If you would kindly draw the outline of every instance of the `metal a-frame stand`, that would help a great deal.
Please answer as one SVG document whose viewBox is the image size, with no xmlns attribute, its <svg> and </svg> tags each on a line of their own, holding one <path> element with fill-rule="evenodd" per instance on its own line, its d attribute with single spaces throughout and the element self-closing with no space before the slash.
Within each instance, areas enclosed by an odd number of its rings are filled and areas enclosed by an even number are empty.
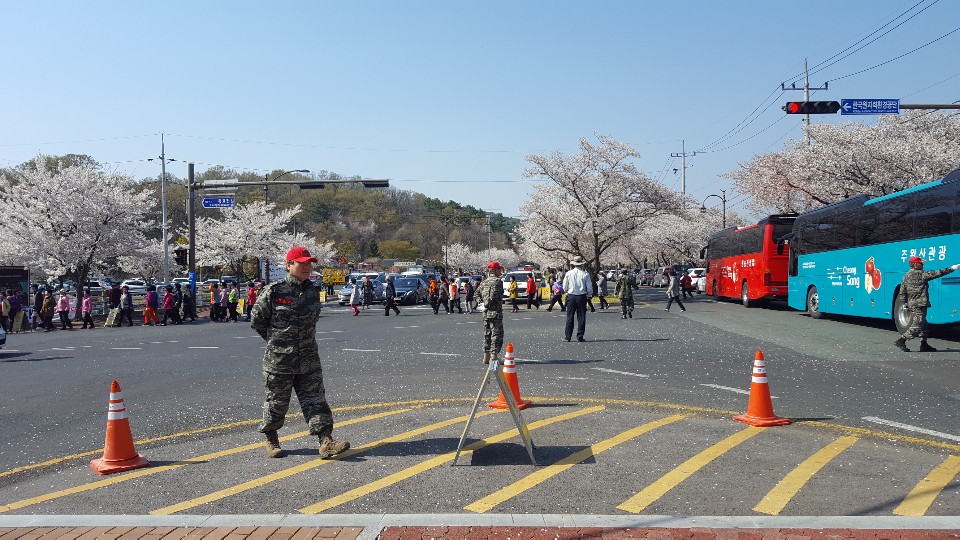
<svg viewBox="0 0 960 540">
<path fill-rule="evenodd" d="M 485 372 L 470 414 L 459 442 L 452 466 L 456 466 L 462 449 L 490 378 L 490 373 L 495 373 L 495 378 L 515 424 L 533 465 L 538 466 L 533 451 L 533 445 L 528 428 L 522 417 L 512 392 L 504 376 L 501 364 L 495 359 Z"/>
</svg>

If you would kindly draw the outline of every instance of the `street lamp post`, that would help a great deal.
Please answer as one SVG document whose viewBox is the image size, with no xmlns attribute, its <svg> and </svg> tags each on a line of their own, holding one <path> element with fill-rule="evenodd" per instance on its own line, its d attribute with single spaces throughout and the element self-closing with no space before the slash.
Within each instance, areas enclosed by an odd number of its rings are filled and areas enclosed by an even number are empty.
<svg viewBox="0 0 960 540">
<path fill-rule="evenodd" d="M 165 165 L 167 161 L 176 161 L 176 159 L 169 159 L 165 157 L 164 133 L 161 133 L 161 155 L 157 157 L 161 162 L 161 192 L 162 246 L 164 254 L 162 268 L 162 280 L 165 282 L 169 281 L 169 264 L 168 241 L 167 207 L 166 200 L 166 178 Z M 153 161 L 152 157 L 146 161 Z"/>
<path fill-rule="evenodd" d="M 269 259 L 265 258 L 264 261 L 263 278 L 265 283 L 270 283 L 270 274 Z M 297 170 L 284 171 L 272 179 L 275 181 L 288 174 L 295 173 L 309 173 L 310 171 L 306 169 L 299 169 Z M 263 186 L 264 194 L 264 200 L 265 204 L 268 203 L 268 186 L 266 182 L 270 182 L 269 173 L 265 174 L 265 182 Z"/>
<path fill-rule="evenodd" d="M 716 197 L 721 199 L 722 205 L 722 218 L 723 228 L 726 228 L 726 203 L 725 190 L 720 190 L 722 195 L 711 194 L 704 198 L 702 205 L 700 209 L 701 213 L 705 213 L 707 209 L 706 210 L 705 204 L 706 200 L 712 197 Z"/>
<path fill-rule="evenodd" d="M 304 169 L 300 169 L 296 170 L 284 171 L 272 179 L 275 181 L 284 176 L 288 174 L 295 173 L 308 173 L 311 171 Z M 264 202 L 267 203 L 268 201 L 268 187 L 265 183 L 263 187 L 264 193 Z M 269 173 L 265 175 L 265 182 L 270 182 Z"/>
</svg>

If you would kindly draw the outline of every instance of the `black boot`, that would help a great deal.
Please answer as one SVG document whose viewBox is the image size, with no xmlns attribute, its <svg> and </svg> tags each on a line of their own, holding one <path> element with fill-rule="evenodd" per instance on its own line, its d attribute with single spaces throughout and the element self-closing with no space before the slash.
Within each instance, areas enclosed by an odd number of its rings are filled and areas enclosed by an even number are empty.
<svg viewBox="0 0 960 540">
<path fill-rule="evenodd" d="M 902 337 L 901 336 L 894 344 L 895 346 L 902 351 L 906 352 L 910 352 L 910 348 L 909 350 L 906 345 L 906 340 Z"/>
<path fill-rule="evenodd" d="M 919 351 L 922 352 L 936 352 L 939 350 L 929 345 L 926 340 L 922 340 L 920 343 Z"/>
</svg>

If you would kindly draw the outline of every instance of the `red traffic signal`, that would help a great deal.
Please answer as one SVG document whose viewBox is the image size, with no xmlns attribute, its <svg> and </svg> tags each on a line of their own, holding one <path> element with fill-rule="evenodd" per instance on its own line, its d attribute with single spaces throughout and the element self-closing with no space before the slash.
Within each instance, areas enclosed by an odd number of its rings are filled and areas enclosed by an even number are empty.
<svg viewBox="0 0 960 540">
<path fill-rule="evenodd" d="M 839 102 L 835 101 L 815 101 L 813 102 L 788 102 L 782 109 L 788 114 L 834 114 L 838 112 L 841 106 Z"/>
<path fill-rule="evenodd" d="M 187 265 L 187 250 L 184 248 L 176 248 L 174 251 L 176 264 L 184 266 Z"/>
</svg>

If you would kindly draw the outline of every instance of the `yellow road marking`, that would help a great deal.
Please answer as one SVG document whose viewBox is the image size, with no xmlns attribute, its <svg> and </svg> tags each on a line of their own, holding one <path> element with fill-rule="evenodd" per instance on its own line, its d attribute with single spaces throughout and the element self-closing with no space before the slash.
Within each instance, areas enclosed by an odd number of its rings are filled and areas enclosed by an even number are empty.
<svg viewBox="0 0 960 540">
<path fill-rule="evenodd" d="M 801 463 L 789 473 L 772 489 L 766 495 L 752 510 L 771 515 L 778 515 L 790 501 L 809 480 L 833 459 L 856 442 L 858 438 L 850 436 L 842 436 L 812 455 Z"/>
<path fill-rule="evenodd" d="M 758 427 L 749 427 L 736 433 L 702 451 L 684 462 L 649 486 L 645 488 L 623 503 L 616 507 L 627 512 L 639 513 L 682 482 L 718 457 L 766 429 Z"/>
<path fill-rule="evenodd" d="M 534 487 L 580 463 L 602 452 L 655 429 L 683 419 L 685 415 L 677 414 L 639 426 L 572 454 L 521 479 L 516 482 L 470 504 L 466 506 L 465 510 L 480 513 L 487 512 L 502 503 Z"/>
<path fill-rule="evenodd" d="M 330 459 L 315 459 L 307 462 L 202 496 L 154 510 L 148 513 L 154 515 L 169 515 L 212 502 L 256 488 L 344 458 L 353 456 L 383 445 L 408 439 L 435 430 L 466 421 L 470 416 L 463 416 L 439 422 L 359 446 L 346 451 Z M 478 417 L 497 413 L 503 411 L 486 411 L 477 415 Z"/>
<path fill-rule="evenodd" d="M 134 440 L 135 445 L 141 445 L 203 433 L 223 430 L 260 423 L 262 419 L 251 419 L 191 430 L 150 438 Z M 100 455 L 104 450 L 100 449 L 53 458 L 42 462 L 23 466 L 0 472 L 0 478 L 21 472 L 54 465 L 71 460 Z M 339 412 L 396 406 L 408 406 L 435 402 L 439 404 L 440 400 L 417 400 L 417 401 L 370 404 L 332 408 L 332 412 Z M 301 413 L 286 414 L 287 419 L 302 417 Z M 446 401 L 465 401 L 473 398 L 452 398 Z"/>
<path fill-rule="evenodd" d="M 342 494 L 299 509 L 300 513 L 315 514 L 357 499 L 384 488 L 391 486 L 415 475 L 440 466 L 454 459 L 457 452 L 450 452 L 435 457 L 360 487 L 348 491 Z M 566 420 L 603 410 L 604 406 L 596 406 L 541 420 L 529 424 L 527 429 L 532 430 Z M 462 450 L 461 455 L 465 455 L 485 446 L 512 438 L 518 435 L 515 428 L 491 437 L 478 441 L 466 446 Z"/>
<path fill-rule="evenodd" d="M 192 464 L 200 463 L 213 459 L 241 453 L 250 450 L 263 448 L 264 444 L 260 442 L 208 454 L 162 466 L 157 466 L 141 469 L 92 482 L 22 500 L 0 506 L 0 513 L 3 513 L 63 497 L 121 483 L 126 481 L 183 467 Z M 369 421 L 413 410 L 409 408 L 383 412 L 348 420 L 336 422 L 337 427 Z M 304 431 L 279 438 L 282 442 L 309 435 L 309 431 Z"/>
<path fill-rule="evenodd" d="M 960 472 L 960 456 L 949 456 L 946 460 L 936 467 L 922 480 L 911 491 L 900 505 L 894 510 L 893 514 L 904 516 L 923 516 L 942 491 Z"/>
</svg>

